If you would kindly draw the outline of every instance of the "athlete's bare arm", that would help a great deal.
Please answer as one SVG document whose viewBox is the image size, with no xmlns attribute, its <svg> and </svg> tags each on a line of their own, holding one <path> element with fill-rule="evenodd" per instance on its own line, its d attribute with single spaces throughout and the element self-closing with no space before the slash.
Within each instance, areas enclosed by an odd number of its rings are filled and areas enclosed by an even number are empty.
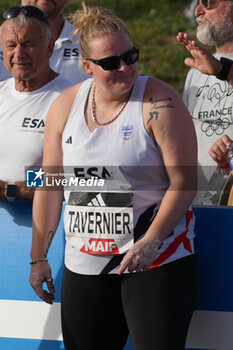
<svg viewBox="0 0 233 350">
<path fill-rule="evenodd" d="M 56 231 L 59 223 L 63 200 L 63 188 L 53 188 L 55 189 L 43 190 L 36 190 L 33 203 L 33 233 L 31 253 L 32 260 L 44 259 L 47 256 L 48 250 Z M 63 159 L 62 148 L 62 135 L 73 101 L 73 100 L 78 88 L 76 86 L 69 89 L 59 96 L 50 108 L 47 118 L 45 130 L 44 143 L 43 169 L 50 169 L 54 171 L 62 168 Z M 46 302 L 50 304 L 53 302 L 55 289 L 52 280 L 51 269 L 47 261 L 41 261 L 31 265 L 30 283 L 38 296 Z M 49 290 L 49 292 L 43 289 L 43 283 L 46 282 Z"/>
<path fill-rule="evenodd" d="M 196 193 L 197 171 L 197 145 L 195 132 L 191 118 L 185 106 L 176 91 L 166 84 L 156 79 L 149 78 L 144 98 L 143 114 L 145 127 L 152 138 L 156 143 L 159 149 L 170 180 L 170 185 L 162 201 L 161 205 L 157 214 L 144 237 L 136 243 L 128 252 L 122 262 L 119 271 L 120 274 L 127 268 L 131 271 L 138 271 L 147 269 L 155 259 L 157 251 L 161 242 L 169 235 L 185 214 L 193 199 Z"/>
</svg>

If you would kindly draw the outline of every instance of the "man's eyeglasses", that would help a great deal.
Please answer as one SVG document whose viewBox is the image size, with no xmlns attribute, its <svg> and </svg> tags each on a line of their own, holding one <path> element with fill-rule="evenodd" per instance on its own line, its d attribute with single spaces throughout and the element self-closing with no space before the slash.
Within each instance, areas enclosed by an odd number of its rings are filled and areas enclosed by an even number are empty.
<svg viewBox="0 0 233 350">
<path fill-rule="evenodd" d="M 124 61 L 126 65 L 130 65 L 134 63 L 138 60 L 139 56 L 139 50 L 137 47 L 133 47 L 133 48 L 127 51 L 121 55 L 119 56 L 114 56 L 108 57 L 101 59 L 97 60 L 89 58 L 86 59 L 97 65 L 101 66 L 103 70 L 107 70 L 109 71 L 113 70 L 118 69 L 120 65 L 120 61 L 122 60 Z"/>
<path fill-rule="evenodd" d="M 219 0 L 199 0 L 199 2 L 205 9 L 209 10 L 214 8 L 217 7 L 217 6 L 219 2 Z"/>
<path fill-rule="evenodd" d="M 49 21 L 47 15 L 42 11 L 38 8 L 33 6 L 15 6 L 7 9 L 3 14 L 1 20 L 2 23 L 9 19 L 17 17 L 22 11 L 26 17 L 30 17 L 35 18 L 39 20 L 44 22 L 49 25 Z"/>
</svg>

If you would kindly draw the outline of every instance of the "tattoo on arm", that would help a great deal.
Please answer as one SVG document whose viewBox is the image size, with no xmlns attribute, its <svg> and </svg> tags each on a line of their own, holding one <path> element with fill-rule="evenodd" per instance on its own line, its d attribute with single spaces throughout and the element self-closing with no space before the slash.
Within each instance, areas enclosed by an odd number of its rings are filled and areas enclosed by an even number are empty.
<svg viewBox="0 0 233 350">
<path fill-rule="evenodd" d="M 157 120 L 159 116 L 159 109 L 171 108 L 175 108 L 175 107 L 170 101 L 172 101 L 172 99 L 171 97 L 163 99 L 157 100 L 155 100 L 151 97 L 149 100 L 149 101 L 151 105 L 151 109 L 149 113 L 150 116 L 147 122 L 147 125 L 153 119 Z M 161 102 L 162 102 L 162 104 L 158 104 Z M 165 102 L 165 101 L 169 101 L 169 102 Z"/>
<path fill-rule="evenodd" d="M 47 256 L 49 248 L 52 242 L 53 238 L 55 234 L 55 232 L 53 231 L 49 231 L 48 236 L 48 245 L 45 252 L 45 258 Z"/>
</svg>

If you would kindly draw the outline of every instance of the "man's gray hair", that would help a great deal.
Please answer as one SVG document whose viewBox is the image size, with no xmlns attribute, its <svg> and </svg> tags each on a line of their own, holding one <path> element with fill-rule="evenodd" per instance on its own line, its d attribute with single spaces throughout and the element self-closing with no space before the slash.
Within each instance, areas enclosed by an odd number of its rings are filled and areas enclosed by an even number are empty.
<svg viewBox="0 0 233 350">
<path fill-rule="evenodd" d="M 11 26 L 14 27 L 21 27 L 26 24 L 32 24 L 34 20 L 36 20 L 40 23 L 41 27 L 43 30 L 48 41 L 52 38 L 52 35 L 50 26 L 44 22 L 37 19 L 33 17 L 30 17 L 26 16 L 23 12 L 19 12 L 21 13 L 16 17 L 11 18 Z M 1 34 L 2 26 L 3 26 L 5 22 L 1 25 L 0 30 L 0 43 L 1 41 Z M 9 21 L 8 19 L 7 21 Z"/>
</svg>

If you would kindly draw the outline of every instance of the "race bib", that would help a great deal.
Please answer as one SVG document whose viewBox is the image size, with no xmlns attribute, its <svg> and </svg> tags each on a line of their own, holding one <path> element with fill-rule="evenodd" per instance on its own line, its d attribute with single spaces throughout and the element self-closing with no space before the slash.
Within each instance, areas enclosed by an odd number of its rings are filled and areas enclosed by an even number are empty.
<svg viewBox="0 0 233 350">
<path fill-rule="evenodd" d="M 134 243 L 133 230 L 133 216 L 132 193 L 94 192 L 71 192 L 68 203 L 65 210 L 64 217 L 66 238 L 69 243 L 84 253 L 99 255 L 112 255 L 121 254 L 127 251 Z"/>
</svg>

